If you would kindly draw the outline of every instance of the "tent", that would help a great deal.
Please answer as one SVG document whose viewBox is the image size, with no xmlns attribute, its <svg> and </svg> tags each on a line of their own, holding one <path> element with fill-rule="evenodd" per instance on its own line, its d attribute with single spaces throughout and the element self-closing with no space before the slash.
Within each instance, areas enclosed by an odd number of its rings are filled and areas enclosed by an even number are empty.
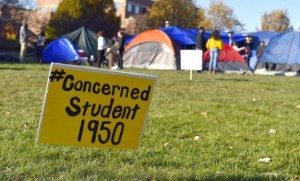
<svg viewBox="0 0 300 181">
<path fill-rule="evenodd" d="M 184 49 L 189 49 L 193 48 L 196 44 L 196 40 L 197 34 L 195 34 L 187 30 L 174 26 L 169 26 L 171 27 L 161 28 L 161 30 L 165 32 L 169 37 L 179 48 Z"/>
<path fill-rule="evenodd" d="M 271 63 L 276 64 L 276 70 L 281 71 L 300 71 L 300 32 L 296 31 L 289 31 L 284 33 L 280 33 L 271 39 L 266 47 L 264 52 L 259 60 L 258 59 L 259 63 Z"/>
<path fill-rule="evenodd" d="M 148 30 L 143 32 L 139 34 L 126 46 L 125 51 L 123 55 L 123 66 L 126 67 L 144 68 L 151 69 L 165 69 L 174 70 L 176 69 L 175 54 L 174 48 L 171 39 L 162 30 L 158 29 L 154 29 L 152 30 Z"/>
<path fill-rule="evenodd" d="M 234 33 L 232 39 L 233 37 L 233 41 L 237 43 L 239 45 L 243 45 L 247 34 Z M 229 42 L 229 39 L 228 32 L 222 31 L 221 30 L 220 34 L 222 41 L 226 44 L 230 43 Z M 185 30 L 188 31 L 190 33 L 194 34 L 195 38 L 197 36 L 199 32 L 198 29 L 193 28 L 189 28 Z M 204 34 L 204 38 L 207 42 L 210 37 L 212 32 L 210 31 L 205 31 Z M 196 38 L 195 39 L 196 41 Z"/>
<path fill-rule="evenodd" d="M 67 38 L 74 46 L 76 50 L 82 49 L 83 50 L 84 50 L 86 56 L 89 57 L 92 55 L 96 56 L 97 54 L 97 37 L 96 33 L 84 27 L 82 27 L 80 28 L 67 34 L 63 35 L 63 37 Z"/>
<path fill-rule="evenodd" d="M 253 48 L 256 49 L 257 49 L 257 48 L 262 40 L 265 41 L 266 44 L 268 44 L 268 43 L 272 37 L 273 37 L 279 34 L 279 32 L 269 31 L 260 31 L 256 32 L 253 32 L 249 33 L 253 38 Z"/>
<path fill-rule="evenodd" d="M 62 37 L 53 41 L 44 49 L 43 54 L 43 62 L 46 63 L 56 62 L 63 63 L 71 63 L 76 60 L 79 60 L 79 56 L 70 41 L 65 38 Z"/>
<path fill-rule="evenodd" d="M 244 60 L 242 56 L 234 49 L 230 46 L 226 44 L 225 43 L 224 47 L 220 53 L 218 65 L 218 69 L 224 72 L 237 71 L 243 70 L 244 71 L 249 71 L 249 68 L 247 64 Z M 208 65 L 210 58 L 209 54 L 209 50 L 207 50 L 204 55 L 204 65 Z"/>
</svg>

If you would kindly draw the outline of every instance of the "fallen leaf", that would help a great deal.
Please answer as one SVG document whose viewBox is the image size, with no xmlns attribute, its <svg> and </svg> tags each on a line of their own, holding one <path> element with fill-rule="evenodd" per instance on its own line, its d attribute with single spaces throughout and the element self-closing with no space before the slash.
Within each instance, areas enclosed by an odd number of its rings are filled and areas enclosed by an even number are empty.
<svg viewBox="0 0 300 181">
<path fill-rule="evenodd" d="M 263 158 L 261 158 L 257 161 L 262 162 L 263 162 L 267 163 L 271 161 L 271 158 L 267 157 Z"/>
<path fill-rule="evenodd" d="M 273 134 L 277 131 L 274 129 L 270 129 L 269 132 L 271 134 Z"/>
<path fill-rule="evenodd" d="M 170 144 L 167 142 L 165 144 L 164 142 L 164 147 L 166 147 Z"/>
<path fill-rule="evenodd" d="M 205 112 L 201 112 L 201 115 L 206 116 L 207 116 L 207 113 Z"/>
<path fill-rule="evenodd" d="M 278 175 L 278 173 L 274 172 L 270 172 L 272 173 L 266 173 L 267 176 L 273 176 L 277 177 Z"/>
</svg>

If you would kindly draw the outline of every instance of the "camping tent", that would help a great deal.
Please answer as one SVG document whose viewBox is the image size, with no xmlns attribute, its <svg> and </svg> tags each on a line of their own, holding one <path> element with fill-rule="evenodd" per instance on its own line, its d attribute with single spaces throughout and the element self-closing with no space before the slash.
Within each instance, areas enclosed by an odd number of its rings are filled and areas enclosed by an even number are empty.
<svg viewBox="0 0 300 181">
<path fill-rule="evenodd" d="M 97 54 L 97 37 L 96 33 L 84 27 L 82 27 L 80 28 L 67 34 L 63 35 L 63 37 L 67 38 L 74 46 L 76 50 L 83 49 L 86 55 L 86 56 L 90 57 L 92 55 L 96 56 Z"/>
<path fill-rule="evenodd" d="M 259 31 L 255 32 L 249 33 L 253 38 L 253 48 L 256 49 L 257 49 L 257 48 L 262 40 L 265 41 L 266 44 L 268 44 L 268 43 L 272 37 L 273 37 L 279 34 L 279 32 L 267 31 Z"/>
<path fill-rule="evenodd" d="M 71 63 L 76 60 L 79 60 L 79 56 L 70 41 L 65 38 L 62 37 L 53 41 L 44 49 L 43 54 L 43 62 L 46 63 L 56 62 L 63 63 Z"/>
<path fill-rule="evenodd" d="M 232 39 L 233 37 L 233 41 L 237 43 L 239 45 L 243 45 L 246 37 L 248 35 L 246 34 L 234 33 Z M 226 44 L 230 43 L 229 42 L 229 39 L 228 32 L 222 31 L 221 30 L 220 34 L 222 41 Z M 190 33 L 194 34 L 195 38 L 198 35 L 199 31 L 198 29 L 193 28 L 189 28 L 185 30 L 188 31 Z M 205 41 L 209 41 L 208 40 L 210 37 L 212 32 L 210 31 L 205 31 L 204 33 L 204 37 Z"/>
<path fill-rule="evenodd" d="M 179 48 L 184 49 L 189 49 L 194 47 L 196 43 L 196 36 L 198 35 L 184 29 L 180 28 L 176 26 L 169 26 L 171 27 L 161 28 L 161 30 L 165 32 L 169 37 Z"/>
<path fill-rule="evenodd" d="M 247 64 L 244 60 L 242 56 L 235 50 L 230 46 L 226 44 L 225 44 L 223 49 L 221 50 L 219 58 L 218 66 L 219 70 L 223 71 L 224 72 L 238 71 L 242 70 L 245 71 L 249 71 L 248 65 Z M 204 55 L 204 64 L 207 65 L 208 65 L 210 57 L 209 56 L 209 50 L 207 50 Z"/>
<path fill-rule="evenodd" d="M 126 46 L 125 51 L 123 55 L 123 66 L 126 67 L 144 68 L 153 69 L 171 69 L 175 70 L 176 68 L 175 58 L 175 54 L 172 42 L 168 36 L 163 31 L 158 29 L 148 30 L 143 32 L 139 34 Z"/>
<path fill-rule="evenodd" d="M 288 70 L 295 71 L 299 71 L 300 69 L 300 32 L 294 31 L 289 31 L 284 33 L 280 33 L 271 39 L 266 47 L 264 52 L 259 60 L 259 63 L 272 63 L 277 65 L 275 70 L 290 71 Z"/>
</svg>

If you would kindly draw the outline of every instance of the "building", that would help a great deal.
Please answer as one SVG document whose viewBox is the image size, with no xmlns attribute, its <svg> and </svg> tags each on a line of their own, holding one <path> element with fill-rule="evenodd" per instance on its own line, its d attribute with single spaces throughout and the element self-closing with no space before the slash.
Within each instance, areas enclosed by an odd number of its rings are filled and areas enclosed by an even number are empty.
<svg viewBox="0 0 300 181">
<path fill-rule="evenodd" d="M 52 12 L 56 11 L 56 10 L 58 7 L 61 1 L 62 3 L 62 0 L 61 0 L 37 0 L 36 3 L 36 9 L 39 11 L 46 11 L 50 12 L 48 11 Z"/>
<path fill-rule="evenodd" d="M 9 9 L 5 9 L 5 13 L 3 13 L 3 5 L 0 0 L 0 17 L 3 23 L 0 28 L 0 36 L 5 38 L 10 37 L 16 38 L 22 21 L 25 20 L 28 24 L 29 29 L 35 34 L 37 34 L 46 27 L 50 20 L 51 14 L 56 11 L 58 7 L 62 0 L 36 0 L 36 2 L 34 10 L 26 9 L 18 9 L 13 7 Z M 116 15 L 120 17 L 121 20 L 120 27 L 125 28 L 126 31 L 131 34 L 136 34 L 147 29 L 147 19 L 146 14 L 152 6 L 153 2 L 152 0 L 114 0 L 116 11 Z M 8 33 L 10 35 L 5 35 Z"/>
<path fill-rule="evenodd" d="M 114 0 L 116 11 L 116 15 L 120 17 L 121 18 L 121 22 L 120 26 L 125 28 L 130 33 L 136 33 L 138 32 L 146 26 L 146 13 L 150 8 L 152 6 L 153 2 L 152 0 Z M 58 8 L 59 4 L 62 0 L 37 0 L 36 8 L 38 11 L 47 12 L 53 12 Z"/>
<path fill-rule="evenodd" d="M 117 16 L 121 16 L 121 27 L 123 27 L 127 29 L 130 33 L 136 33 L 144 29 L 143 25 L 144 26 L 146 26 L 146 14 L 152 6 L 153 2 L 152 0 L 114 0 L 116 9 Z"/>
</svg>

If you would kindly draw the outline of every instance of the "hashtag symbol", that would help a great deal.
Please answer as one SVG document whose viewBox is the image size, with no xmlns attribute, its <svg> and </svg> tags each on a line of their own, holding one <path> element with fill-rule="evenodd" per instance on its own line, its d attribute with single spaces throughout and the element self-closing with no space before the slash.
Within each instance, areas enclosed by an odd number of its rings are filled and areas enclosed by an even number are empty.
<svg viewBox="0 0 300 181">
<path fill-rule="evenodd" d="M 58 83 L 59 81 L 59 80 L 63 79 L 65 74 L 67 73 L 63 70 L 63 69 L 59 71 L 57 68 L 56 70 L 51 72 L 51 76 L 49 78 L 51 82 L 53 82 L 55 78 Z"/>
</svg>

